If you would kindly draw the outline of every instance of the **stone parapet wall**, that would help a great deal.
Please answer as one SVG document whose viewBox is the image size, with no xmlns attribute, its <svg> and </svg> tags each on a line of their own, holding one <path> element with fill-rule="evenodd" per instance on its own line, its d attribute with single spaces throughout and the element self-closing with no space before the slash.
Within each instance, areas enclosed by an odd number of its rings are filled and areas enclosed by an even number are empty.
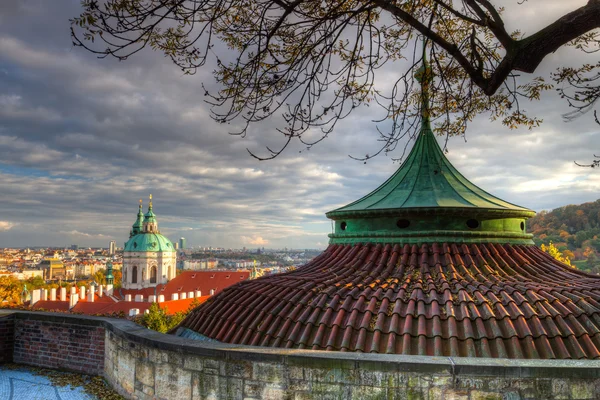
<svg viewBox="0 0 600 400">
<path fill-rule="evenodd" d="M 14 318 L 11 316 L 7 316 L 3 317 L 0 317 L 0 364 L 13 362 L 14 333 Z"/>
<path fill-rule="evenodd" d="M 15 317 L 15 333 L 24 334 L 26 329 L 47 332 L 64 329 L 69 325 L 94 329 L 93 341 L 103 344 L 104 371 L 98 371 L 125 397 L 133 399 L 341 399 L 501 400 L 549 399 L 583 400 L 600 399 L 600 361 L 550 360 L 513 360 L 428 357 L 272 349 L 201 342 L 157 333 L 124 320 L 44 313 L 30 313 L 16 312 Z M 98 337 L 101 328 L 105 336 L 102 340 Z M 42 337 L 36 332 L 32 332 L 34 338 Z M 26 344 L 26 340 L 20 336 L 20 343 Z"/>
</svg>

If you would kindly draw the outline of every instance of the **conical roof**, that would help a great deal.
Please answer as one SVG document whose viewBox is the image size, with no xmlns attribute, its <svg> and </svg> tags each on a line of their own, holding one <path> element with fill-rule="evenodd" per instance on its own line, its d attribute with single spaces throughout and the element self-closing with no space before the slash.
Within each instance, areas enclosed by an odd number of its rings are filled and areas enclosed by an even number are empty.
<svg viewBox="0 0 600 400">
<path fill-rule="evenodd" d="M 379 187 L 365 196 L 347 205 L 327 213 L 329 218 L 360 215 L 373 216 L 384 212 L 394 211 L 398 213 L 413 212 L 417 210 L 438 209 L 437 212 L 448 212 L 453 210 L 464 213 L 480 213 L 485 210 L 502 211 L 507 215 L 530 217 L 535 214 L 532 210 L 509 203 L 483 190 L 464 177 L 448 160 L 436 140 L 431 128 L 429 106 L 429 88 L 433 76 L 427 60 L 424 45 L 423 64 L 415 76 L 422 86 L 421 97 L 421 125 L 416 142 L 408 156 L 395 173 Z"/>
<path fill-rule="evenodd" d="M 329 247 L 319 256 L 293 272 L 267 276 L 230 286 L 191 312 L 175 331 L 183 337 L 214 340 L 234 344 L 272 347 L 414 355 L 546 359 L 600 359 L 600 277 L 584 273 L 559 262 L 533 245 L 530 235 L 525 232 L 525 220 L 535 214 L 531 210 L 508 203 L 482 190 L 462 176 L 444 156 L 429 127 L 426 90 L 424 90 L 422 130 L 411 154 L 392 177 L 369 195 L 326 214 L 336 222 Z"/>
<path fill-rule="evenodd" d="M 352 215 L 375 215 L 380 211 L 388 211 L 409 212 L 417 209 L 438 208 L 463 210 L 461 209 L 500 210 L 512 212 L 516 215 L 533 216 L 534 212 L 526 208 L 515 205 L 501 199 L 483 190 L 464 177 L 450 162 L 446 157 L 437 142 L 427 122 L 421 130 L 411 152 L 401 166 L 389 179 L 376 189 L 362 198 L 328 213 L 327 217 L 340 217 Z"/>
</svg>

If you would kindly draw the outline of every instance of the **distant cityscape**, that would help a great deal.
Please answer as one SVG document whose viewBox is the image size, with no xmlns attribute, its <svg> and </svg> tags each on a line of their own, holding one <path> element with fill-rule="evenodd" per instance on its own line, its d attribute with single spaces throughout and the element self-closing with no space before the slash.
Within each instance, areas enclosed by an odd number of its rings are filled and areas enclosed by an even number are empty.
<svg viewBox="0 0 600 400">
<path fill-rule="evenodd" d="M 110 260 L 115 270 L 121 270 L 123 261 L 123 247 L 116 247 L 116 240 L 110 240 L 107 248 L 81 247 L 75 244 L 65 247 L 39 247 L 5 248 L 0 249 L 0 276 L 10 275 L 20 280 L 24 280 L 36 277 L 51 281 L 58 280 L 78 280 L 90 278 L 97 272 L 106 270 L 106 264 Z M 238 249 L 208 246 L 199 246 L 187 248 L 186 239 L 182 237 L 174 245 L 177 250 L 177 270 L 232 270 L 256 268 L 267 274 L 278 273 L 306 263 L 323 251 L 316 249 L 296 249 L 242 248 Z"/>
</svg>

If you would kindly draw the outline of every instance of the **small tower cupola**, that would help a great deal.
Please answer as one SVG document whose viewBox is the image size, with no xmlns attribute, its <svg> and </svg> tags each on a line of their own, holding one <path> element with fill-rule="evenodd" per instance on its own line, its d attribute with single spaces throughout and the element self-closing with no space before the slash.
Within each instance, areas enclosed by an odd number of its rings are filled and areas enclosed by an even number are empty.
<svg viewBox="0 0 600 400">
<path fill-rule="evenodd" d="M 106 264 L 106 284 L 111 285 L 113 284 L 114 280 L 113 270 L 113 266 L 112 261 L 109 260 Z"/>
<path fill-rule="evenodd" d="M 430 117 L 429 91 L 434 77 L 427 61 L 424 45 L 423 64 L 414 75 L 421 85 L 421 127 L 416 141 L 409 155 L 399 168 L 386 182 L 364 197 L 345 206 L 326 213 L 327 217 L 335 221 L 335 231 L 329 235 L 331 244 L 382 243 L 406 243 L 417 244 L 425 242 L 492 243 L 533 244 L 532 235 L 526 232 L 526 220 L 535 215 L 534 211 L 506 202 L 483 190 L 468 180 L 451 164 L 438 144 L 431 128 Z"/>
<path fill-rule="evenodd" d="M 143 224 L 143 233 L 159 233 L 158 226 L 155 214 L 153 213 L 152 198 L 152 194 L 149 197 L 149 204 L 147 213 L 144 215 Z"/>
<path fill-rule="evenodd" d="M 142 199 L 140 199 L 139 202 L 139 206 L 137 215 L 136 220 L 132 226 L 132 228 L 130 232 L 130 238 L 142 232 L 143 227 L 144 215 L 142 209 Z"/>
</svg>

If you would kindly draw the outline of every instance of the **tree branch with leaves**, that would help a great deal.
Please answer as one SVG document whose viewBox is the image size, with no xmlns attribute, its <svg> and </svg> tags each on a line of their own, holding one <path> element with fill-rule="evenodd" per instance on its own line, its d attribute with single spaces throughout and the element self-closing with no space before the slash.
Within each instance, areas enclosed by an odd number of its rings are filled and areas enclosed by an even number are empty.
<svg viewBox="0 0 600 400">
<path fill-rule="evenodd" d="M 431 111 L 437 133 L 461 135 L 476 115 L 483 114 L 511 128 L 539 126 L 541 119 L 526 113 L 521 104 L 522 100 L 536 100 L 556 83 L 561 84 L 561 92 L 572 106 L 585 110 L 593 106 L 598 96 L 597 80 L 579 81 L 581 73 L 593 73 L 599 66 L 584 66 L 579 69 L 558 69 L 551 83 L 540 77 L 534 77 L 526 84 L 517 84 L 515 77 L 519 72 L 534 73 L 545 56 L 564 46 L 572 46 L 583 51 L 598 50 L 600 19 L 600 0 L 591 0 L 532 34 L 508 31 L 503 18 L 505 10 L 485 0 L 199 0 L 82 0 L 82 14 L 70 21 L 73 45 L 83 47 L 101 57 L 114 57 L 123 61 L 147 47 L 162 52 L 186 74 L 194 74 L 212 58 L 216 67 L 213 73 L 220 88 L 214 93 L 205 89 L 203 95 L 211 106 L 212 116 L 218 122 L 235 126 L 231 133 L 245 136 L 250 125 L 278 115 L 283 118 L 278 130 L 284 137 L 283 145 L 268 149 L 267 155 L 250 154 L 259 159 L 275 158 L 296 138 L 309 148 L 329 136 L 338 122 L 363 105 L 376 104 L 383 108 L 383 117 L 377 122 L 392 121 L 377 128 L 382 145 L 378 153 L 392 151 L 401 139 L 416 132 L 420 99 L 412 78 L 422 55 L 416 48 L 418 36 L 425 36 L 430 44 L 428 53 L 436 77 L 431 88 Z M 378 89 L 376 78 L 379 70 L 388 62 L 397 62 L 403 67 L 399 77 L 385 93 Z"/>
</svg>

